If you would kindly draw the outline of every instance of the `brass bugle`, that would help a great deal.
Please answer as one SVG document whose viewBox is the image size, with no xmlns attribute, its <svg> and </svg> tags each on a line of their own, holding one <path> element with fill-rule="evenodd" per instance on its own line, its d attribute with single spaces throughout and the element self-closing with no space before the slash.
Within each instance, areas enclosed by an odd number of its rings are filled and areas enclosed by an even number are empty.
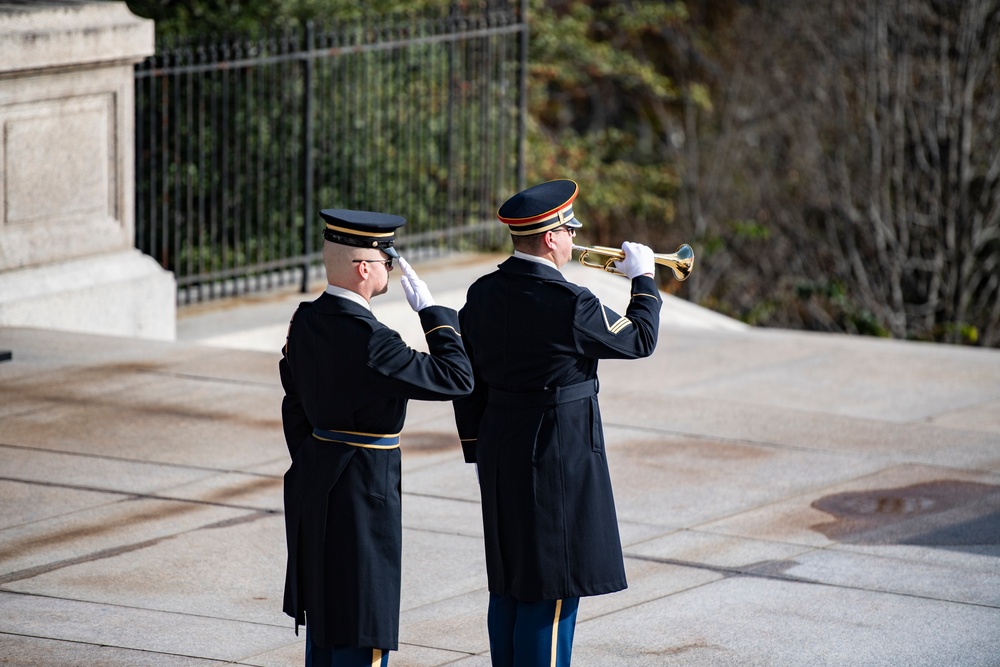
<svg viewBox="0 0 1000 667">
<path fill-rule="evenodd" d="M 573 249 L 581 252 L 579 261 L 585 266 L 604 270 L 619 275 L 625 275 L 615 267 L 614 262 L 624 260 L 624 252 L 619 248 L 596 246 L 587 247 L 574 245 Z M 655 264 L 669 267 L 678 281 L 686 280 L 693 269 L 694 263 L 694 252 L 690 245 L 682 244 L 674 254 L 654 254 L 654 260 Z"/>
</svg>

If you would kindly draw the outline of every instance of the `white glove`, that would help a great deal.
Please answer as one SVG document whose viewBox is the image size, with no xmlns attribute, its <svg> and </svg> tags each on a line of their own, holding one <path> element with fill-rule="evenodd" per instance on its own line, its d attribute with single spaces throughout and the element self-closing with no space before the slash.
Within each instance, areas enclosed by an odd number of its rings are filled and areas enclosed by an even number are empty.
<svg viewBox="0 0 1000 667">
<path fill-rule="evenodd" d="M 625 256 L 623 260 L 615 261 L 615 268 L 631 279 L 641 275 L 648 274 L 652 276 L 655 271 L 654 253 L 650 247 L 641 244 L 629 242 L 626 242 L 621 245 Z"/>
<path fill-rule="evenodd" d="M 403 290 L 410 307 L 417 313 L 424 308 L 436 304 L 425 282 L 420 279 L 406 260 L 401 257 L 397 260 L 403 274 L 400 279 Z"/>
</svg>

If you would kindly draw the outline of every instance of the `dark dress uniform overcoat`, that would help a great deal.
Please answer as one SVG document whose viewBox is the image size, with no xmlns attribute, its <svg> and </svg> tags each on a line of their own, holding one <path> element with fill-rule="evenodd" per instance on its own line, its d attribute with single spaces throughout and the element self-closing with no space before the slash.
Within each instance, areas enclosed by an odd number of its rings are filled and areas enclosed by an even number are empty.
<svg viewBox="0 0 1000 667">
<path fill-rule="evenodd" d="M 470 287 L 460 318 L 464 343 L 475 371 L 475 389 L 469 397 L 455 401 L 456 421 L 467 461 L 478 463 L 481 492 L 489 592 L 527 601 L 550 600 L 601 594 L 621 590 L 627 586 L 597 396 L 598 359 L 634 359 L 651 355 L 657 342 L 661 299 L 653 279 L 641 276 L 632 281 L 630 303 L 623 318 L 604 306 L 588 289 L 566 281 L 557 269 L 513 256 Z"/>
<path fill-rule="evenodd" d="M 434 305 L 419 311 L 430 354 L 408 348 L 397 333 L 382 324 L 362 305 L 325 293 L 314 302 L 300 304 L 290 324 L 287 344 L 279 365 L 285 396 L 282 406 L 283 427 L 292 462 L 283 482 L 288 556 L 283 610 L 299 625 L 307 622 L 313 642 L 323 647 L 345 645 L 397 650 L 401 557 L 400 450 L 357 446 L 315 437 L 313 429 L 380 435 L 400 434 L 408 399 L 450 400 L 468 393 L 472 387 L 472 372 L 458 333 L 457 311 Z"/>
</svg>

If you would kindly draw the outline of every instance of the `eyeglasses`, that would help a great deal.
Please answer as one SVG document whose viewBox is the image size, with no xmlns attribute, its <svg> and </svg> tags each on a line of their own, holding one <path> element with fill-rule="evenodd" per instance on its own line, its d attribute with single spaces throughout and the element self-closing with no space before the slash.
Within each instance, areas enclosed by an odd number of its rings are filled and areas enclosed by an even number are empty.
<svg viewBox="0 0 1000 667">
<path fill-rule="evenodd" d="M 368 263 L 381 263 L 385 265 L 387 271 L 391 271 L 393 268 L 393 257 L 388 259 L 379 259 L 375 260 L 365 259 L 356 259 L 351 261 L 354 263 L 359 263 L 363 262 Z"/>
<path fill-rule="evenodd" d="M 560 231 L 564 231 L 568 234 L 570 238 L 574 238 L 576 235 L 576 228 L 569 228 L 564 226 L 560 226 L 552 230 L 554 232 Z"/>
</svg>

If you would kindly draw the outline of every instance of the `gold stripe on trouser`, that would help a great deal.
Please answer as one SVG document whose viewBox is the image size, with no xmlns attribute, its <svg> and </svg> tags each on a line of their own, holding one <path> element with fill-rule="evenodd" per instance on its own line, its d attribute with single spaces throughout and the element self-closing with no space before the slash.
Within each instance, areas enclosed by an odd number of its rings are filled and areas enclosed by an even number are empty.
<svg viewBox="0 0 1000 667">
<path fill-rule="evenodd" d="M 382 657 L 383 653 L 381 649 L 373 648 L 371 667 L 381 667 Z"/>
<path fill-rule="evenodd" d="M 562 600 L 556 600 L 552 632 L 551 647 L 551 654 L 550 667 L 556 667 L 557 663 L 558 632 L 561 610 Z"/>
</svg>

